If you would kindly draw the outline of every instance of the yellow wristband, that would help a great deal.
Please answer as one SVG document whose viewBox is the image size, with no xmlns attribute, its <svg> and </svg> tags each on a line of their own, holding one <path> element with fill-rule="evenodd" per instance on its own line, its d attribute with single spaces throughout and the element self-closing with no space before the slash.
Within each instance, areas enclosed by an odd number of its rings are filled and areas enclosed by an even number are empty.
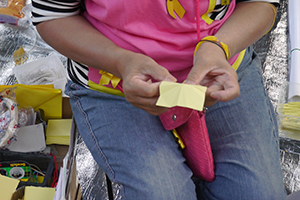
<svg viewBox="0 0 300 200">
<path fill-rule="evenodd" d="M 270 6 L 272 9 L 274 13 L 274 16 L 272 24 L 268 31 L 264 34 L 267 34 L 269 31 L 270 33 L 270 31 L 273 27 L 275 22 L 277 13 L 277 9 L 275 5 L 271 4 L 272 3 L 262 2 Z"/>
<path fill-rule="evenodd" d="M 227 45 L 219 40 L 217 37 L 213 36 L 207 36 L 200 40 L 196 46 L 194 53 L 194 57 L 197 51 L 200 47 L 203 42 L 210 42 L 215 44 L 219 46 L 223 51 L 225 55 L 226 60 L 228 60 L 230 57 L 230 53 Z"/>
</svg>

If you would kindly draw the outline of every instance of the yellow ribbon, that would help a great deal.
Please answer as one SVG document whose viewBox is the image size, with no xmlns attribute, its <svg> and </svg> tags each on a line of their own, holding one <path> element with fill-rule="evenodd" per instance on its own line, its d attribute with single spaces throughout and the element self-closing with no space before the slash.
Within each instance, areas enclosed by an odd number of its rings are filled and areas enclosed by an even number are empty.
<svg viewBox="0 0 300 200">
<path fill-rule="evenodd" d="M 111 82 L 112 85 L 115 89 L 116 87 L 120 81 L 121 79 L 117 77 L 112 74 L 102 70 L 99 70 L 99 74 L 102 74 L 101 78 L 99 82 L 100 85 L 107 85 Z"/>
<path fill-rule="evenodd" d="M 221 5 L 228 5 L 230 2 L 230 0 L 221 0 Z"/>
<path fill-rule="evenodd" d="M 177 129 L 173 129 L 172 132 L 175 138 L 181 149 L 184 149 L 186 147 L 182 139 L 176 130 Z"/>
<path fill-rule="evenodd" d="M 174 12 L 182 19 L 185 13 L 185 9 L 182 6 L 178 0 L 167 0 L 167 9 L 169 14 L 175 19 L 176 19 L 176 17 L 174 13 Z"/>
</svg>

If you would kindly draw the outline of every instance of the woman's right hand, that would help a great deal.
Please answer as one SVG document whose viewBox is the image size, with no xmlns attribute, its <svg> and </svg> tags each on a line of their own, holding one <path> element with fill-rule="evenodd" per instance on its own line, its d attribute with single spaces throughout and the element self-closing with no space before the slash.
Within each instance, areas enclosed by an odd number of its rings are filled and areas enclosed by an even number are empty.
<svg viewBox="0 0 300 200">
<path fill-rule="evenodd" d="M 140 54 L 126 51 L 118 60 L 117 64 L 119 73 L 123 82 L 123 91 L 125 95 L 127 101 L 136 107 L 144 110 L 151 114 L 155 115 L 159 115 L 167 110 L 167 108 L 156 106 L 157 101 L 159 96 L 159 86 L 162 81 L 169 81 L 176 82 L 176 78 L 171 75 L 167 69 L 157 64 L 154 60 L 147 56 Z"/>
</svg>

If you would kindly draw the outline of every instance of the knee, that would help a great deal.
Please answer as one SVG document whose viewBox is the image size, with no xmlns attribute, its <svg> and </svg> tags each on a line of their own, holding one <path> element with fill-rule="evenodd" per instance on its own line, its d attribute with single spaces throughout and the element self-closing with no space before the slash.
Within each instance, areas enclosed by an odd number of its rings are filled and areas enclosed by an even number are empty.
<svg viewBox="0 0 300 200">
<path fill-rule="evenodd" d="M 265 171 L 269 169 L 264 169 L 264 171 L 252 170 L 231 170 L 227 168 L 229 170 L 224 170 L 222 174 L 217 172 L 216 175 L 216 179 L 211 183 L 202 182 L 202 181 L 197 184 L 197 192 L 200 199 L 204 199 L 241 200 L 255 199 L 256 200 L 286 200 L 286 194 L 281 173 L 275 174 L 271 174 Z"/>
<path fill-rule="evenodd" d="M 187 199 L 191 200 L 196 199 L 195 185 L 190 177 L 192 175 L 189 173 L 182 173 L 179 171 L 174 171 L 169 167 L 165 168 L 161 166 L 150 167 L 148 166 L 146 170 L 140 169 L 141 170 L 128 171 L 125 173 L 119 174 L 115 177 L 118 183 L 121 183 L 124 190 L 124 196 L 128 199 L 141 199 L 145 200 L 162 199 Z"/>
</svg>

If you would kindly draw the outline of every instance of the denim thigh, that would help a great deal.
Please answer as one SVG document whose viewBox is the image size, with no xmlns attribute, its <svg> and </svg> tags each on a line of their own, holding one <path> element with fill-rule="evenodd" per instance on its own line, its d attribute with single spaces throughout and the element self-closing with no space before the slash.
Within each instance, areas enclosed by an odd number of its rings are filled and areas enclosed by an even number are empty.
<svg viewBox="0 0 300 200">
<path fill-rule="evenodd" d="M 189 200 L 196 199 L 195 185 L 191 179 L 192 173 L 190 169 L 185 165 L 185 161 L 171 132 L 164 130 L 159 118 L 133 106 L 123 97 L 107 94 L 84 88 L 72 82 L 68 82 L 65 93 L 69 95 L 73 113 L 80 133 L 83 139 L 98 165 L 103 169 L 112 181 L 120 184 L 122 199 L 140 199 L 144 200 L 165 199 L 185 199 Z"/>
<path fill-rule="evenodd" d="M 211 143 L 216 170 L 216 178 L 214 182 L 208 183 L 203 181 L 197 180 L 198 199 L 203 199 L 254 200 L 281 200 L 286 199 L 280 163 L 280 158 L 278 140 L 278 131 L 276 118 L 272 105 L 264 88 L 261 71 L 261 65 L 258 58 L 251 48 L 248 48 L 247 52 L 243 61 L 237 72 L 240 86 L 240 94 L 238 98 L 228 102 L 220 102 L 209 108 L 206 116 L 206 120 Z"/>
</svg>

